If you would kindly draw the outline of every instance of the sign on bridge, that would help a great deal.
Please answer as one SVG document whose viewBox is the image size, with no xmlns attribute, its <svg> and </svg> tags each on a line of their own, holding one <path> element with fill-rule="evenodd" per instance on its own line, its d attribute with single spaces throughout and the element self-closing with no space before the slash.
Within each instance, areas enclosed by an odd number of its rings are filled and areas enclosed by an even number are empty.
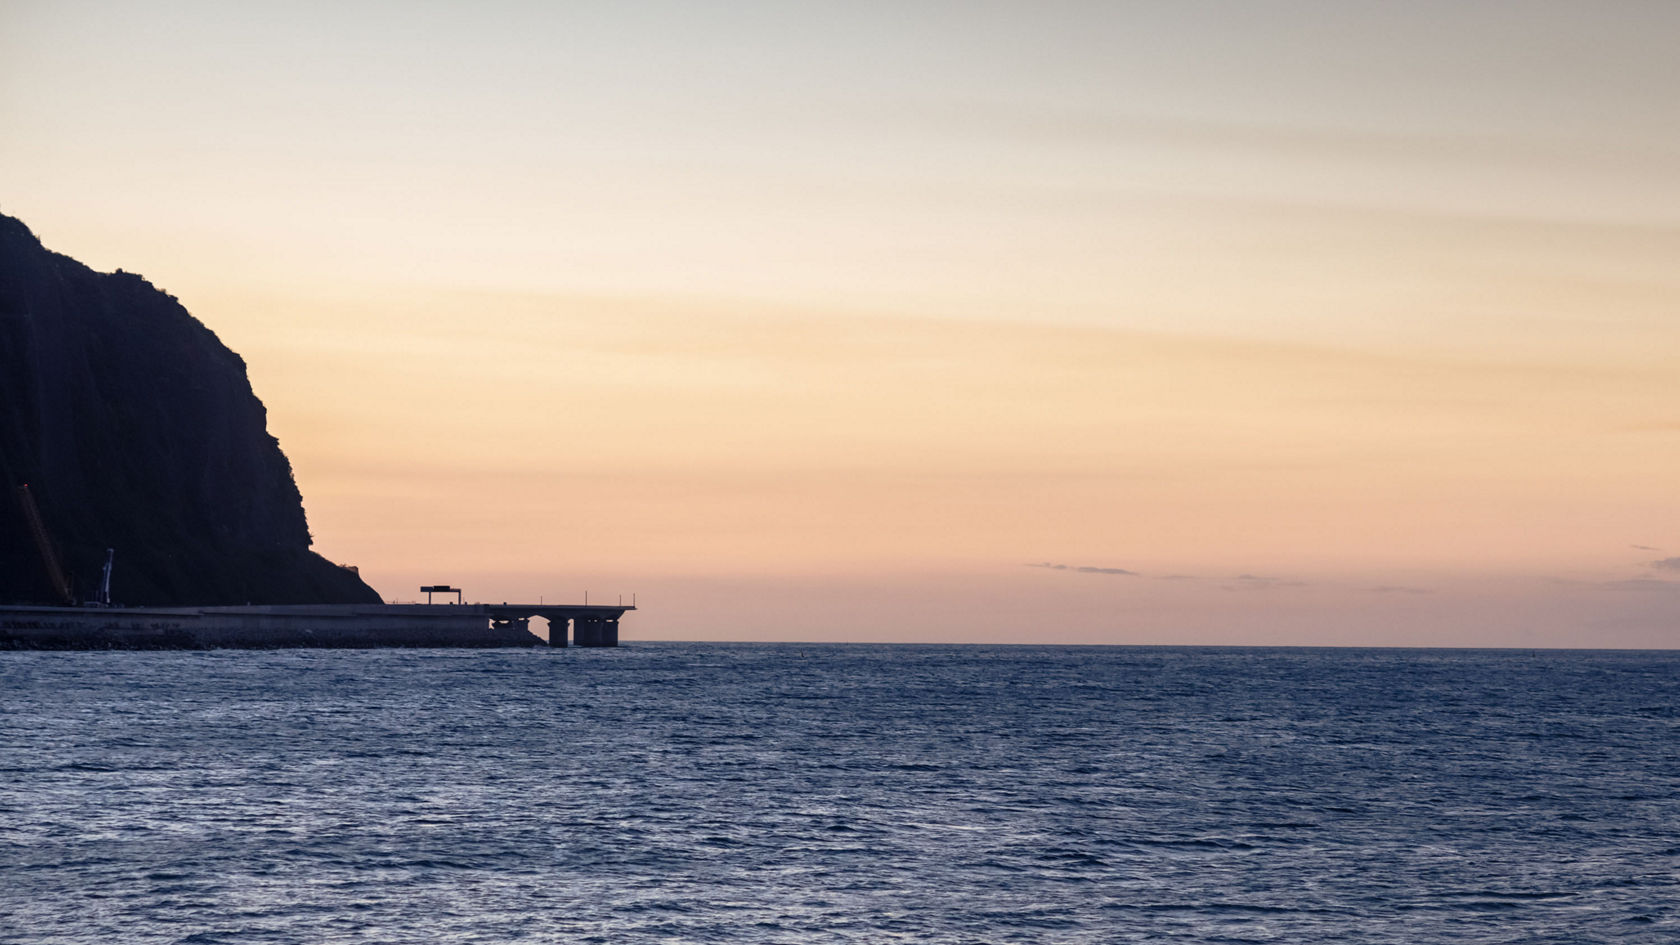
<svg viewBox="0 0 1680 945">
<path fill-rule="evenodd" d="M 420 591 L 427 594 L 427 604 L 433 603 L 432 596 L 435 593 L 454 593 L 457 597 L 457 604 L 463 603 L 462 596 L 462 589 L 447 585 L 442 584 L 438 585 L 429 585 L 420 587 Z"/>
</svg>

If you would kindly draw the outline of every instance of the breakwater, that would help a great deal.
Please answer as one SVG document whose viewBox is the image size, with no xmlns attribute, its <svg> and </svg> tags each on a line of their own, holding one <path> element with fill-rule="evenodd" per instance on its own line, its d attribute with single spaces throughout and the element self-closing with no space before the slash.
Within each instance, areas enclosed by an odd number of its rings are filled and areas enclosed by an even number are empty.
<svg viewBox="0 0 1680 945">
<path fill-rule="evenodd" d="M 618 645 L 618 620 L 631 606 L 480 604 L 383 604 L 379 605 L 336 604 L 223 607 L 126 608 L 0 606 L 0 649 L 96 649 L 355 648 L 397 647 L 470 648 L 561 646 L 609 647 Z M 550 623 L 547 642 L 528 628 L 531 617 L 542 617 Z"/>
</svg>

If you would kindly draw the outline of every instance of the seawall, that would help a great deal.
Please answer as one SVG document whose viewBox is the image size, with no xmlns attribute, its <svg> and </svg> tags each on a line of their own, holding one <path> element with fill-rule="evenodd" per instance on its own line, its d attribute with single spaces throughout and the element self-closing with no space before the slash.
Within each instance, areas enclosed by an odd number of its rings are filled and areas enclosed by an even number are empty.
<svg viewBox="0 0 1680 945">
<path fill-rule="evenodd" d="M 424 647 L 486 648 L 543 646 L 545 641 L 526 629 L 523 622 L 495 621 L 487 608 L 477 605 L 279 605 L 269 606 L 166 608 L 79 608 L 0 606 L 0 649 L 187 649 L 311 647 L 333 648 Z"/>
</svg>

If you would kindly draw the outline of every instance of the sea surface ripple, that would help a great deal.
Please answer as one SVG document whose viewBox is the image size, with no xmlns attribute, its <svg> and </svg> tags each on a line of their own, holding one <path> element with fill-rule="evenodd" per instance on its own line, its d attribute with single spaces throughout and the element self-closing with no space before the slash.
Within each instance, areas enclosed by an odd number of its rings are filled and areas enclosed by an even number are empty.
<svg viewBox="0 0 1680 945">
<path fill-rule="evenodd" d="M 565 943 L 1666 942 L 1680 940 L 1680 653 L 705 644 L 642 643 L 615 650 L 0 653 L 0 943 Z"/>
</svg>

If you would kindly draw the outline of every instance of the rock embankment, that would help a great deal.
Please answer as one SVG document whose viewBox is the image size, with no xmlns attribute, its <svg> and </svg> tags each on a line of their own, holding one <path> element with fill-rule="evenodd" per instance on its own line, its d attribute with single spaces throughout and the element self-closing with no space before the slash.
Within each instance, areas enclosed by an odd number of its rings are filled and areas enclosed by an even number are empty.
<svg viewBox="0 0 1680 945">
<path fill-rule="evenodd" d="M 118 608 L 0 607 L 0 650 L 130 650 L 407 647 L 440 648 L 538 647 L 546 644 L 519 622 L 493 622 L 482 607 L 358 605 L 306 605 L 211 608 Z"/>
</svg>

